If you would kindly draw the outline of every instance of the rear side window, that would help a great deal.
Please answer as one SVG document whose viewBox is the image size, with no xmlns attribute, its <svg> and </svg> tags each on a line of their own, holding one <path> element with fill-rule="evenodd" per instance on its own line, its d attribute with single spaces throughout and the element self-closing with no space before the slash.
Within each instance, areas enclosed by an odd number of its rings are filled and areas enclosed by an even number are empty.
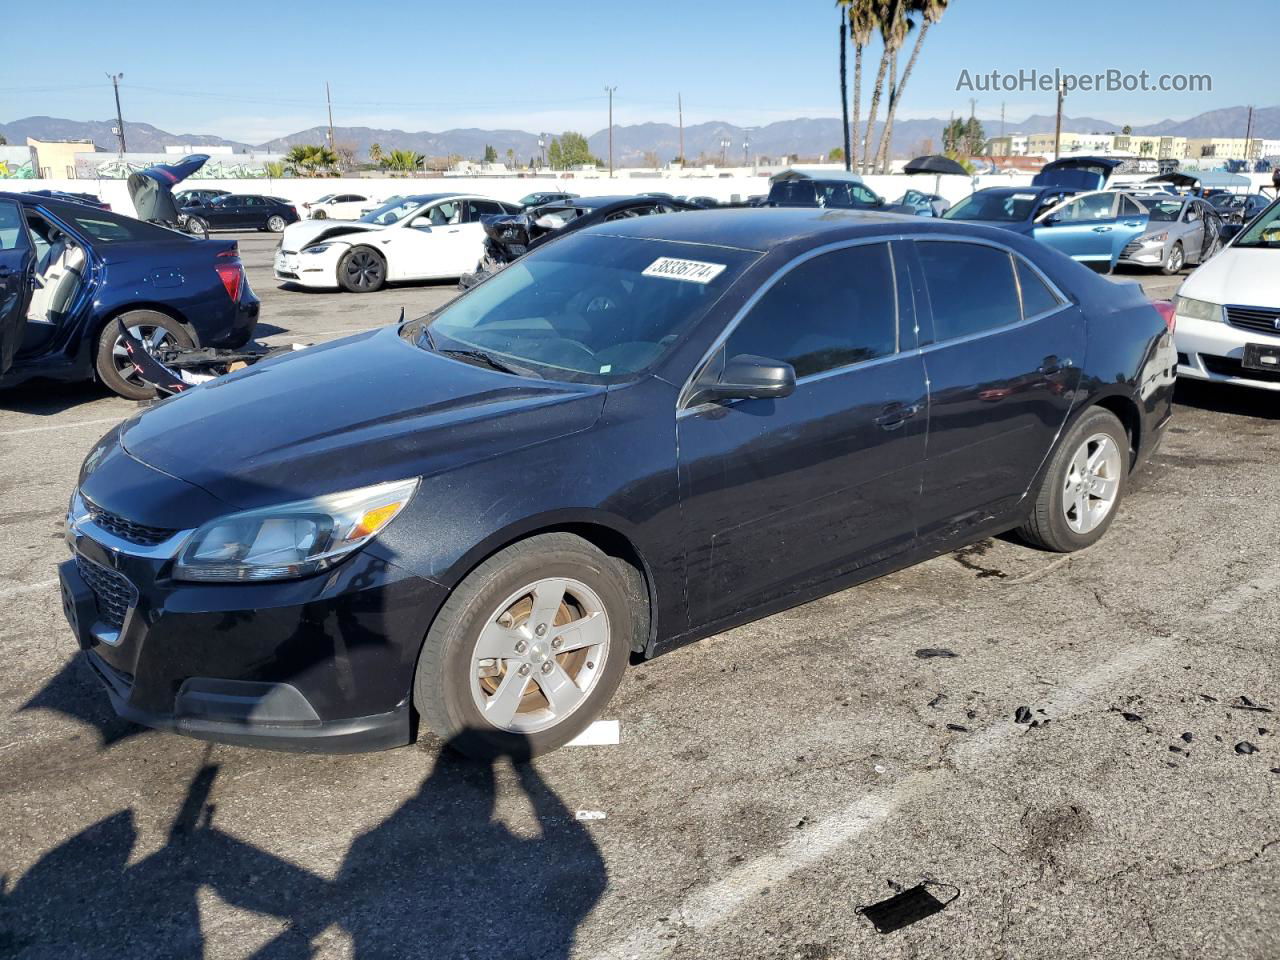
<svg viewBox="0 0 1280 960">
<path fill-rule="evenodd" d="M 935 342 L 977 334 L 1018 322 L 1023 317 L 1010 254 L 997 248 L 976 244 L 959 242 L 917 241 L 917 249 L 932 307 Z"/>
<path fill-rule="evenodd" d="M 58 207 L 54 212 L 63 220 L 93 240 L 105 243 L 139 241 L 172 241 L 176 238 L 186 236 L 169 229 L 138 220 L 87 207 L 82 210 L 67 205 Z"/>
<path fill-rule="evenodd" d="M 1019 257 L 1014 257 L 1015 264 L 1022 301 L 1023 316 L 1030 318 L 1055 310 L 1061 305 L 1061 301 L 1030 266 Z"/>
<path fill-rule="evenodd" d="M 725 349 L 726 358 L 748 353 L 792 364 L 799 378 L 897 352 L 897 317 L 893 270 L 887 244 L 877 243 L 847 248 L 820 255 L 797 266 L 769 288 L 729 337 Z"/>
<path fill-rule="evenodd" d="M 817 202 L 815 187 L 812 181 L 802 181 L 792 180 L 775 183 L 771 188 L 768 199 L 770 203 L 813 205 Z"/>
<path fill-rule="evenodd" d="M 25 249 L 29 247 L 29 243 L 22 217 L 17 204 L 11 201 L 0 201 L 0 250 L 7 251 Z"/>
</svg>

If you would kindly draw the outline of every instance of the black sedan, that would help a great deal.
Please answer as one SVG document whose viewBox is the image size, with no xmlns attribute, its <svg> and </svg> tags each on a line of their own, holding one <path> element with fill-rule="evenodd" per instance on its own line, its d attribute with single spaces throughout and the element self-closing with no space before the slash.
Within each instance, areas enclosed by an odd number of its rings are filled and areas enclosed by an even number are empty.
<svg viewBox="0 0 1280 960">
<path fill-rule="evenodd" d="M 203 236 L 214 230 L 243 230 L 254 229 L 282 233 L 287 225 L 300 221 L 300 217 L 295 206 L 286 200 L 270 196 L 226 194 L 207 202 L 184 207 L 182 212 L 185 216 L 184 230 L 196 236 Z"/>
<path fill-rule="evenodd" d="M 118 713 L 135 721 L 208 739 L 295 749 L 359 750 L 407 743 L 421 724 L 469 753 L 528 755 L 562 746 L 601 713 L 631 662 L 1011 529 L 1048 550 L 1075 551 L 1097 542 L 1117 516 L 1132 472 L 1157 445 L 1170 418 L 1176 356 L 1167 322 L 1134 285 L 1115 285 L 1032 240 L 1004 231 L 939 220 L 813 210 L 734 210 L 616 220 L 555 239 L 430 316 L 268 361 L 161 403 L 108 434 L 87 457 L 66 523 L 73 557 L 60 567 L 66 613 Z M 246 410 L 270 412 L 245 429 Z"/>
</svg>

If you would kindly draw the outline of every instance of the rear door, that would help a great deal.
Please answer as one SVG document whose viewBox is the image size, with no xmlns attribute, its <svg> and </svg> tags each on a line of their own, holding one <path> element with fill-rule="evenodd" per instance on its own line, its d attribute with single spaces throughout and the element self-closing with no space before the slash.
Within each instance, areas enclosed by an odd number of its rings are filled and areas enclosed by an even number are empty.
<svg viewBox="0 0 1280 960">
<path fill-rule="evenodd" d="M 0 376 L 8 371 L 24 337 L 27 311 L 31 296 L 35 265 L 34 250 L 18 204 L 11 200 L 0 200 Z"/>
<path fill-rule="evenodd" d="M 1012 509 L 1023 498 L 1066 419 L 1079 381 L 1085 346 L 1085 323 L 1079 310 L 1024 258 L 998 245 L 973 241 L 917 240 L 913 268 L 917 303 L 926 302 L 931 322 L 922 325 L 923 355 L 930 387 L 928 442 L 920 516 L 921 540 L 947 539 Z"/>
</svg>

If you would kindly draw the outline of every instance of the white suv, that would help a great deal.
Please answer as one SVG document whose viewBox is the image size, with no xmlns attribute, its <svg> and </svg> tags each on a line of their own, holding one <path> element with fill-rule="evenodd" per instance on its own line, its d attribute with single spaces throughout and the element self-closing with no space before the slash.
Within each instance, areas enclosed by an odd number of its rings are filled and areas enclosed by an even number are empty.
<svg viewBox="0 0 1280 960">
<path fill-rule="evenodd" d="M 1218 254 L 1194 271 L 1183 283 L 1175 300 L 1176 322 L 1175 342 L 1179 357 L 1178 376 L 1280 391 L 1280 201 L 1275 201 L 1242 230 Z"/>
</svg>

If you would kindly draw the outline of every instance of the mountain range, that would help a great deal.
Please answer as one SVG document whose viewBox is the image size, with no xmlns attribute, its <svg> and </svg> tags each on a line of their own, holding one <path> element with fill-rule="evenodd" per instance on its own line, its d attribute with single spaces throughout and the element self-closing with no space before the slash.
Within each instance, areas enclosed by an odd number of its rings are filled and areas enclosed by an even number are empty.
<svg viewBox="0 0 1280 960">
<path fill-rule="evenodd" d="M 730 161 L 743 156 L 822 155 L 842 143 L 841 122 L 835 118 L 797 118 L 750 128 L 718 121 L 685 126 L 684 149 L 689 162 L 726 155 Z M 518 130 L 465 128 L 435 132 L 363 127 L 334 127 L 335 141 L 362 160 L 375 142 L 385 151 L 404 148 L 431 157 L 460 156 L 479 160 L 491 144 L 504 159 L 509 149 L 521 163 L 539 155 L 538 134 Z M 326 142 L 327 127 L 317 126 L 255 145 L 207 134 L 171 133 L 146 123 L 125 122 L 125 136 L 130 152 L 160 153 L 168 143 L 231 146 L 238 152 L 285 152 L 293 146 Z M 37 139 L 91 139 L 101 150 L 116 150 L 115 121 L 79 121 L 43 116 L 34 116 L 0 124 L 0 132 L 10 144 L 23 144 L 28 136 Z M 614 158 L 617 165 L 640 165 L 651 151 L 664 163 L 680 152 L 680 131 L 674 124 L 650 122 L 613 127 Z M 1194 137 L 1244 137 L 1247 123 L 1247 107 L 1231 107 L 1206 112 L 1186 120 L 1164 120 L 1154 124 L 1133 126 L 1133 133 Z M 893 139 L 894 155 L 905 156 L 940 148 L 945 119 L 896 119 Z M 1280 110 L 1279 106 L 1254 110 L 1253 137 L 1280 140 Z M 1125 124 L 1091 117 L 1063 117 L 1064 132 L 1119 132 Z M 1054 129 L 1053 115 L 1036 115 L 1002 124 L 1006 132 L 1037 133 Z M 602 129 L 587 138 L 592 152 L 603 160 L 608 154 L 608 129 Z M 1000 133 L 998 121 L 983 121 L 988 137 Z"/>
</svg>

